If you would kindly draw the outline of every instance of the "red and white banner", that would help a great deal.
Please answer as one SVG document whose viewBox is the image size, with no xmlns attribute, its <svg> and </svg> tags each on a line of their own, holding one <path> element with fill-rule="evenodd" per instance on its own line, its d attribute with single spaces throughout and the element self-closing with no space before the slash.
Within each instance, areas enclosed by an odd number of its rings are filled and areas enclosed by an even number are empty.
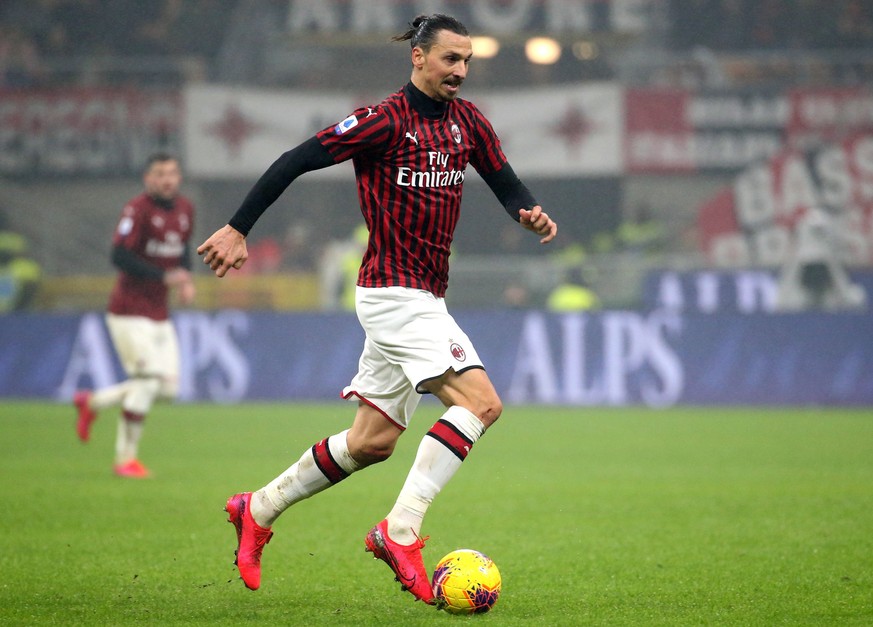
<svg viewBox="0 0 873 627">
<path fill-rule="evenodd" d="M 694 92 L 678 89 L 623 89 L 611 82 L 466 94 L 493 122 L 512 165 L 520 174 L 547 177 L 591 177 L 641 173 L 737 172 L 755 163 L 762 163 L 788 147 L 805 150 L 861 132 L 873 133 L 873 91 L 862 88 L 795 89 L 783 92 Z M 186 151 L 186 169 L 197 177 L 250 178 L 261 173 L 283 152 L 347 116 L 354 108 L 380 101 L 386 94 L 355 94 L 331 92 L 258 90 L 199 84 L 184 91 L 113 88 L 77 88 L 0 90 L 0 175 L 15 176 L 89 175 L 104 176 L 137 174 L 148 154 L 158 149 Z M 324 177 L 352 176 L 348 166 L 311 174 Z"/>
<path fill-rule="evenodd" d="M 698 224 L 703 248 L 716 265 L 776 265 L 783 261 L 792 241 L 795 224 L 800 217 L 813 208 L 825 210 L 833 219 L 845 245 L 842 252 L 847 262 L 861 264 L 873 264 L 873 133 L 861 133 L 839 142 L 825 145 L 813 150 L 787 149 L 763 164 L 748 168 L 738 175 L 731 186 L 718 193 L 699 207 Z"/>
<path fill-rule="evenodd" d="M 790 116 L 787 122 L 787 130 L 790 143 L 795 146 L 805 146 L 823 141 L 834 141 L 856 132 L 865 131 L 873 131 L 873 93 L 869 89 L 855 88 L 820 88 L 818 89 L 795 89 L 788 92 L 788 100 L 790 104 Z"/>
<path fill-rule="evenodd" d="M 185 139 L 187 168 L 192 175 L 210 178 L 251 178 L 263 173 L 276 158 L 322 129 L 336 124 L 356 108 L 377 103 L 388 94 L 382 94 L 371 98 L 326 92 L 308 92 L 243 90 L 215 85 L 199 85 L 185 90 Z M 581 176 L 618 176 L 624 169 L 621 145 L 624 114 L 622 90 L 613 83 L 596 83 L 577 86 L 465 95 L 480 108 L 492 123 L 501 139 L 506 154 L 515 171 L 520 174 L 555 178 Z M 341 165 L 306 175 L 328 178 L 351 176 L 351 167 Z"/>
<path fill-rule="evenodd" d="M 783 146 L 783 129 L 788 115 L 784 95 L 724 93 L 703 94 L 671 89 L 629 89 L 626 93 L 626 112 L 625 146 L 627 170 L 631 173 L 679 173 L 706 170 L 736 170 L 748 164 L 775 154 Z"/>
<path fill-rule="evenodd" d="M 808 148 L 826 141 L 838 140 L 854 133 L 873 130 L 873 92 L 860 88 L 839 89 L 796 89 L 785 92 L 695 92 L 673 89 L 629 89 L 626 93 L 626 115 L 625 146 L 628 173 L 674 173 L 708 171 L 736 171 L 771 157 L 786 147 Z"/>
<path fill-rule="evenodd" d="M 317 132 L 344 119 L 350 112 L 363 103 L 346 93 L 310 92 L 294 92 L 275 90 L 261 90 L 213 85 L 195 85 L 185 89 L 184 96 L 186 114 L 184 132 L 187 169 L 191 175 L 209 178 L 248 179 L 262 174 L 280 155 L 311 137 Z M 328 168 L 308 176 L 353 176 L 349 168 Z"/>
<path fill-rule="evenodd" d="M 178 91 L 99 88 L 64 88 L 60 89 L 33 89 L 0 91 L 0 175 L 19 176 L 86 175 L 124 175 L 140 172 L 149 154 L 157 150 L 177 151 L 179 147 L 180 101 Z"/>
<path fill-rule="evenodd" d="M 620 87 L 613 83 L 590 83 L 590 84 L 509 92 L 493 92 L 488 95 L 474 95 L 469 98 L 485 113 L 500 137 L 506 156 L 517 173 L 547 178 L 610 176 L 618 176 L 625 170 L 622 155 L 622 132 L 624 116 L 623 93 Z"/>
</svg>

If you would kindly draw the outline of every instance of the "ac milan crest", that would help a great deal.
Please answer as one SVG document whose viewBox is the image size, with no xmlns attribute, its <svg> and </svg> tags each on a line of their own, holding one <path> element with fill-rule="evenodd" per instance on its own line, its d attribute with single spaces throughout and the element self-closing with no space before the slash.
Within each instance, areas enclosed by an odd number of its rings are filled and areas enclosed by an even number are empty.
<svg viewBox="0 0 873 627">
<path fill-rule="evenodd" d="M 450 350 L 453 356 L 457 361 L 462 362 L 466 360 L 466 354 L 463 348 L 457 343 L 453 343 L 450 347 Z"/>
<path fill-rule="evenodd" d="M 459 126 L 457 124 L 453 123 L 450 130 L 453 138 L 456 143 L 461 144 L 462 138 Z"/>
</svg>

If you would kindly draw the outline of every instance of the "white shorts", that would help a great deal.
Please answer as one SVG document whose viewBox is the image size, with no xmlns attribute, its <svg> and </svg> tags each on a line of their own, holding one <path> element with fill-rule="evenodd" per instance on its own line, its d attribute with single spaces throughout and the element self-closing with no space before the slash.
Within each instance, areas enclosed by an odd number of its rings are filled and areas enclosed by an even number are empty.
<svg viewBox="0 0 873 627">
<path fill-rule="evenodd" d="M 424 290 L 400 287 L 366 288 L 358 286 L 356 290 L 356 313 L 366 335 L 358 372 L 341 394 L 347 399 L 357 398 L 377 409 L 389 420 L 404 430 L 425 391 L 421 386 L 424 382 L 441 376 L 451 368 L 459 373 L 472 368 L 485 369 L 472 343 L 446 309 L 445 300 Z"/>
<path fill-rule="evenodd" d="M 158 377 L 163 381 L 174 384 L 178 381 L 180 362 L 178 343 L 174 326 L 170 320 L 158 321 L 142 316 L 117 315 L 109 313 L 106 317 L 106 323 L 121 363 L 129 377 L 145 376 Z"/>
</svg>

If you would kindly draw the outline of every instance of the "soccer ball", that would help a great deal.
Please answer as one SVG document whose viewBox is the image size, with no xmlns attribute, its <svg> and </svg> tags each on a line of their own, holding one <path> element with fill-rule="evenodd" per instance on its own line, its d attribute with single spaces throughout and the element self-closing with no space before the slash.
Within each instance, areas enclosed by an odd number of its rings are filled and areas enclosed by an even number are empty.
<svg viewBox="0 0 873 627">
<path fill-rule="evenodd" d="M 484 613 L 490 611 L 498 599 L 501 589 L 501 577 L 497 567 L 491 559 L 478 551 L 467 549 L 459 549 L 448 554 L 440 560 L 435 569 L 432 580 L 433 593 L 436 598 L 438 607 L 450 613 L 457 614 Z"/>
</svg>

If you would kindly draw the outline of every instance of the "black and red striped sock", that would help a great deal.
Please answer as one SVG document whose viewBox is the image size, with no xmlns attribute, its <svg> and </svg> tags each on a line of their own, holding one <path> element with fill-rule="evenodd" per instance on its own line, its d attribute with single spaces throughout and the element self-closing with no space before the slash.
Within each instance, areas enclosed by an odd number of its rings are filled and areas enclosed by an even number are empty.
<svg viewBox="0 0 873 627">
<path fill-rule="evenodd" d="M 295 503 L 307 498 L 341 481 L 361 467 L 352 457 L 347 448 L 347 430 L 320 441 L 305 451 L 298 461 L 266 486 L 254 494 L 251 504 L 252 515 L 259 526 L 268 527 L 286 509 Z"/>
<path fill-rule="evenodd" d="M 398 498 L 388 517 L 388 534 L 394 540 L 402 544 L 409 544 L 415 541 L 415 536 L 419 535 L 424 515 L 435 497 L 454 475 L 476 442 L 484 432 L 484 425 L 471 411 L 454 405 L 446 411 L 427 433 L 419 446 L 415 461 Z"/>
</svg>

